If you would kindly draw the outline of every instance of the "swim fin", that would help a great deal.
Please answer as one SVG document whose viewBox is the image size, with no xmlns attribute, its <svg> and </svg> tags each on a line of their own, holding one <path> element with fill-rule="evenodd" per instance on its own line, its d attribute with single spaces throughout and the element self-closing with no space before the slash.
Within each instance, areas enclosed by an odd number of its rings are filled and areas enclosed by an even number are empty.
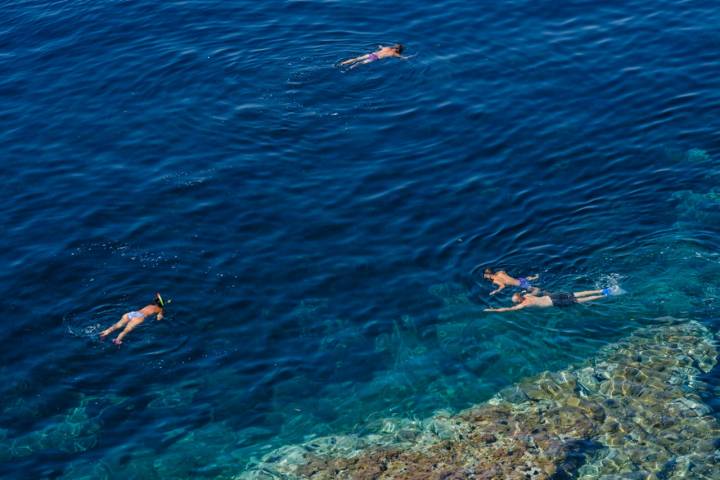
<svg viewBox="0 0 720 480">
<path fill-rule="evenodd" d="M 627 292 L 617 285 L 613 285 L 613 286 L 605 288 L 602 290 L 602 294 L 606 296 L 616 296 L 625 294 Z"/>
</svg>

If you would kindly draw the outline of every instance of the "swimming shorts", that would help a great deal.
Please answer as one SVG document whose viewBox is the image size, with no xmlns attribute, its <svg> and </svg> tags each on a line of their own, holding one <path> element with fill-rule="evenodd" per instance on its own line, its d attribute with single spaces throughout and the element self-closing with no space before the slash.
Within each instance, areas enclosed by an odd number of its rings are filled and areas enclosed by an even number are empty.
<svg viewBox="0 0 720 480">
<path fill-rule="evenodd" d="M 517 279 L 520 283 L 519 282 L 519 287 L 522 289 L 530 289 L 532 285 L 530 283 L 527 279 L 528 278 L 521 277 Z"/>
<path fill-rule="evenodd" d="M 128 318 L 129 319 L 131 320 L 135 318 L 141 318 L 145 316 L 141 313 L 137 311 L 132 311 L 127 314 Z"/>
<path fill-rule="evenodd" d="M 560 292 L 558 293 L 550 293 L 548 294 L 554 306 L 561 307 L 566 307 L 577 303 L 576 298 L 573 293 Z"/>
<path fill-rule="evenodd" d="M 370 53 L 367 58 L 368 63 L 371 62 L 378 60 L 379 60 L 379 57 L 374 53 Z"/>
</svg>

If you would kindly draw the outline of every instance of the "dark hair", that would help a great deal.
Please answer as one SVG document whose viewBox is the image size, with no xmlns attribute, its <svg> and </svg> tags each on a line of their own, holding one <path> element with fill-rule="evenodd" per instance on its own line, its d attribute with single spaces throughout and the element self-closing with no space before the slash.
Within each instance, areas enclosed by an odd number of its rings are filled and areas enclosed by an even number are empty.
<svg viewBox="0 0 720 480">
<path fill-rule="evenodd" d="M 395 49 L 398 54 L 402 54 L 403 50 L 404 50 L 404 46 L 401 44 L 395 44 L 393 48 Z"/>
<path fill-rule="evenodd" d="M 484 270 L 484 274 L 488 275 L 489 274 L 493 274 L 493 272 L 491 268 L 487 268 Z"/>
</svg>

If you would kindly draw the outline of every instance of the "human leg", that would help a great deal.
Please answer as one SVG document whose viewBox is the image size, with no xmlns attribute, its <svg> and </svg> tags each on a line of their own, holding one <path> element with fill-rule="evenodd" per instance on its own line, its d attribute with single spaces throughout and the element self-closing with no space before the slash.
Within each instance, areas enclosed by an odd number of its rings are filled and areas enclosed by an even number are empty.
<svg viewBox="0 0 720 480">
<path fill-rule="evenodd" d="M 129 321 L 122 332 L 113 340 L 113 343 L 118 344 L 122 344 L 122 340 L 136 327 L 144 321 L 144 317 L 142 318 L 136 318 Z"/>
<path fill-rule="evenodd" d="M 574 292 L 574 296 L 577 298 L 593 295 L 598 295 L 602 294 L 603 290 L 601 289 L 597 289 L 599 290 L 590 290 L 586 291 Z"/>
<path fill-rule="evenodd" d="M 122 316 L 120 320 L 110 327 L 100 333 L 100 338 L 101 340 L 108 336 L 111 333 L 121 328 L 127 324 L 129 320 L 127 313 Z"/>
<path fill-rule="evenodd" d="M 587 302 L 603 298 L 607 298 L 606 297 L 605 295 L 594 295 L 592 296 L 585 296 L 577 298 L 576 297 L 576 302 L 581 303 Z"/>
</svg>

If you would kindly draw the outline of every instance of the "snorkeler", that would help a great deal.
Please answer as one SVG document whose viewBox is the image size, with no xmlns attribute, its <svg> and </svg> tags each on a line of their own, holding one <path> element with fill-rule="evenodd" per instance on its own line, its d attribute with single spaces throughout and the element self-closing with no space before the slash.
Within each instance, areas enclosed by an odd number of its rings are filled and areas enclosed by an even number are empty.
<svg viewBox="0 0 720 480">
<path fill-rule="evenodd" d="M 111 333 L 124 327 L 124 330 L 113 340 L 113 344 L 120 345 L 125 336 L 136 327 L 144 322 L 148 316 L 157 315 L 156 319 L 159 321 L 163 319 L 165 304 L 160 294 L 156 293 L 153 303 L 146 306 L 140 310 L 125 313 L 117 323 L 100 333 L 100 339 L 103 340 Z"/>
<path fill-rule="evenodd" d="M 584 291 L 571 293 L 567 292 L 562 292 L 554 293 L 546 292 L 542 295 L 524 294 L 516 293 L 512 296 L 512 300 L 516 305 L 504 308 L 490 308 L 483 310 L 487 312 L 501 312 L 517 310 L 530 307 L 544 308 L 553 307 L 565 307 L 580 303 L 583 303 L 625 293 L 619 286 L 614 286 L 603 289 Z"/>
<path fill-rule="evenodd" d="M 404 46 L 400 44 L 394 44 L 396 45 L 385 47 L 380 45 L 375 52 L 363 55 L 340 62 L 340 66 L 349 65 L 353 68 L 361 64 L 365 64 L 386 58 L 394 57 L 405 58 L 401 55 L 404 49 Z"/>
<path fill-rule="evenodd" d="M 495 272 L 489 268 L 485 268 L 483 276 L 485 279 L 490 280 L 493 284 L 499 286 L 494 291 L 490 292 L 490 295 L 494 295 L 502 290 L 507 286 L 515 286 L 528 291 L 529 292 L 534 295 L 540 292 L 539 288 L 532 286 L 530 282 L 538 279 L 540 275 L 531 275 L 533 276 L 514 278 L 502 270 Z"/>
</svg>

